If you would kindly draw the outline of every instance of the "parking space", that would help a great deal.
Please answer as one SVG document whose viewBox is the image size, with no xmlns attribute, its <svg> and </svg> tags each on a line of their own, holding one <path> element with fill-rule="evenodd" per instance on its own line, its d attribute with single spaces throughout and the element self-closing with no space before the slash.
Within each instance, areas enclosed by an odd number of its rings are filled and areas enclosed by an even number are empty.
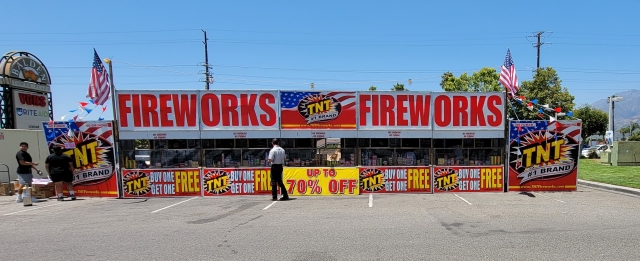
<svg viewBox="0 0 640 261">
<path fill-rule="evenodd" d="M 110 199 L 88 198 L 65 202 L 48 201 L 27 208 L 13 202 L 14 197 L 0 197 L 0 226 L 5 236 L 0 241 L 0 252 L 13 256 L 36 258 L 81 260 L 113 260 L 125 256 L 141 259 L 239 260 L 256 259 L 316 260 L 359 259 L 426 259 L 447 257 L 485 259 L 524 259 L 534 255 L 539 259 L 586 259 L 615 257 L 625 259 L 639 256 L 640 212 L 640 197 L 582 187 L 577 192 L 545 193 L 380 194 L 340 197 L 299 197 L 290 201 L 271 202 L 269 196 L 250 196 L 132 199 Z M 32 244 L 35 251 L 27 253 L 14 246 L 17 242 Z"/>
</svg>

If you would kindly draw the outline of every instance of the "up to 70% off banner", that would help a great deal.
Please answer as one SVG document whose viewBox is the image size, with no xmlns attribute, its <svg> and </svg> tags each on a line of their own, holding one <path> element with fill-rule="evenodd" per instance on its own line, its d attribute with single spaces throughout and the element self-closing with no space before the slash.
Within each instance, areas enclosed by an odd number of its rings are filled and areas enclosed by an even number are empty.
<svg viewBox="0 0 640 261">
<path fill-rule="evenodd" d="M 359 195 L 358 176 L 357 168 L 291 168 L 285 170 L 285 185 L 289 194 L 304 195 Z"/>
</svg>

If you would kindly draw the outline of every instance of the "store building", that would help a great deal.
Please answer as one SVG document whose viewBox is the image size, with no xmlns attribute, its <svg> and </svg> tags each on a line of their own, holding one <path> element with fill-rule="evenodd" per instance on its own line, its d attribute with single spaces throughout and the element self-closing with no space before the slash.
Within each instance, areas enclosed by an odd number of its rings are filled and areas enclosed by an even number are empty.
<svg viewBox="0 0 640 261">
<path fill-rule="evenodd" d="M 365 92 L 327 91 L 209 91 L 190 90 L 160 91 L 116 90 L 121 163 L 126 169 L 233 168 L 267 168 L 266 158 L 271 147 L 270 139 L 281 138 L 281 146 L 287 150 L 287 167 L 313 168 L 318 167 L 357 167 L 361 168 L 420 167 L 426 168 L 429 175 L 428 182 L 434 186 L 433 190 L 454 191 L 462 188 L 464 179 L 482 181 L 480 167 L 492 167 L 494 176 L 498 172 L 501 180 L 504 170 L 506 140 L 505 107 L 506 98 L 504 93 L 474 93 L 369 91 Z M 461 184 L 455 188 L 437 185 L 437 175 L 450 175 L 452 170 Z M 136 161 L 135 140 L 149 140 L 148 158 Z M 491 189 L 502 191 L 503 185 Z M 445 167 L 448 172 L 439 171 Z"/>
</svg>

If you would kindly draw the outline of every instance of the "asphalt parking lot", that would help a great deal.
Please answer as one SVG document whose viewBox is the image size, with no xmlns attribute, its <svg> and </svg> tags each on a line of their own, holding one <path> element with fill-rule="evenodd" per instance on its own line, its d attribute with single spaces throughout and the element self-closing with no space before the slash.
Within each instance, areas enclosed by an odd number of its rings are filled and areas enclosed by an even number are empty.
<svg viewBox="0 0 640 261">
<path fill-rule="evenodd" d="M 537 193 L 380 194 L 345 197 L 299 197 L 291 201 L 272 202 L 269 195 L 203 198 L 109 199 L 90 198 L 61 202 L 52 200 L 27 207 L 14 203 L 14 197 L 0 196 L 0 252 L 3 260 L 23 259 L 30 260 L 306 260 L 430 260 L 434 259 L 461 260 L 521 260 L 526 259 L 549 260 L 639 260 L 640 253 L 640 197 L 632 195 L 580 186 L 577 192 Z"/>
</svg>

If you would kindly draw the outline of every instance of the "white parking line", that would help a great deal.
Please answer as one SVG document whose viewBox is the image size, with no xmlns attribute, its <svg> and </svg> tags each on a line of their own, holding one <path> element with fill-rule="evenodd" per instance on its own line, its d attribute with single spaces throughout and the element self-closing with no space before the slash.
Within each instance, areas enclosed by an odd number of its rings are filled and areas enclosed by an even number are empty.
<svg viewBox="0 0 640 261">
<path fill-rule="evenodd" d="M 200 196 L 196 197 L 195 197 L 182 201 L 168 206 L 151 212 L 151 213 L 155 213 L 165 209 L 167 209 L 174 206 L 181 204 L 194 199 L 198 198 Z"/>
<path fill-rule="evenodd" d="M 49 207 L 61 204 L 64 204 L 62 203 L 55 203 L 57 204 L 48 205 L 40 207 L 31 208 L 19 211 L 6 214 L 4 215 L 6 216 L 15 214 L 24 212 L 38 209 Z"/>
<path fill-rule="evenodd" d="M 453 195 L 454 195 L 459 198 L 465 202 L 470 205 L 473 205 L 465 199 L 461 197 L 454 193 Z"/>
<path fill-rule="evenodd" d="M 372 192 L 369 197 L 369 199 L 368 206 L 371 207 L 372 207 L 373 203 L 373 199 L 372 194 L 373 196 Z"/>
<path fill-rule="evenodd" d="M 543 194 L 538 193 L 534 193 L 534 194 L 539 195 L 544 197 L 553 199 L 553 200 L 563 203 L 567 203 L 563 201 L 558 199 L 552 198 Z"/>
<path fill-rule="evenodd" d="M 278 202 L 279 201 L 275 201 L 273 202 L 264 208 L 262 209 L 265 210 L 269 208 Z"/>
</svg>

